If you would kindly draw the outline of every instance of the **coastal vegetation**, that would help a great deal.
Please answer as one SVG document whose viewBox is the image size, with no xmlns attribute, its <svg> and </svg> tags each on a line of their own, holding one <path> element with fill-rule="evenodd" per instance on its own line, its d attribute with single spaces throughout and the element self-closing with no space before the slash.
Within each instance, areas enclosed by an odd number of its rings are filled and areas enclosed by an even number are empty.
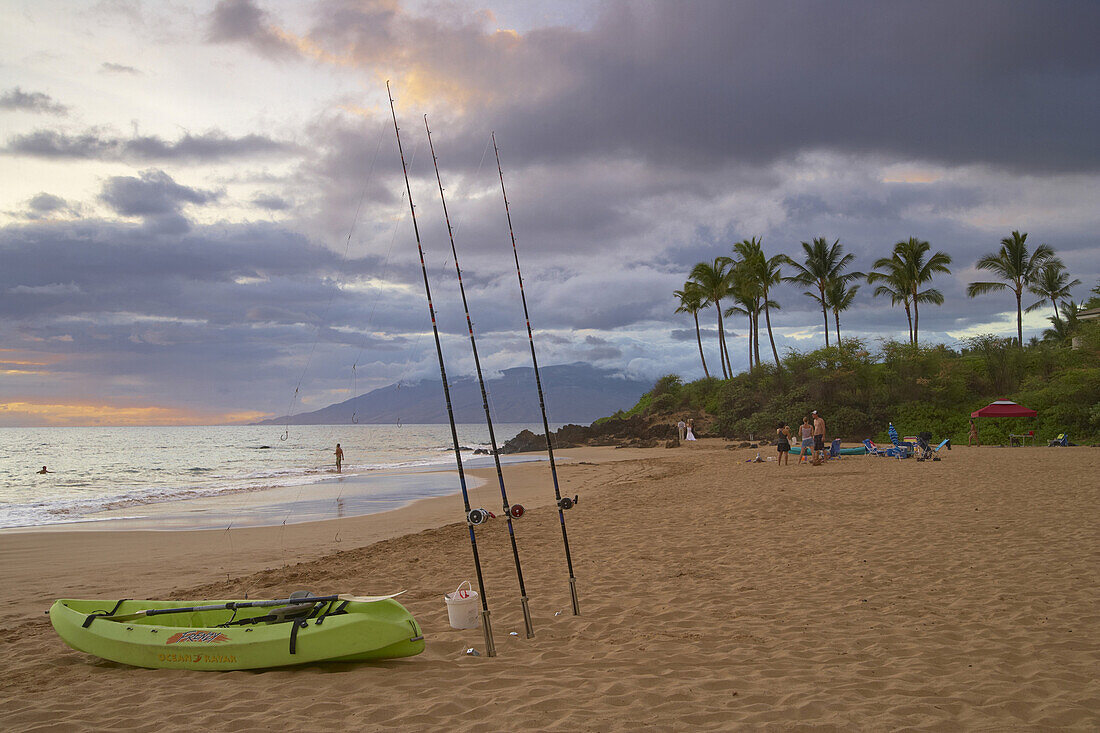
<svg viewBox="0 0 1100 733">
<path fill-rule="evenodd" d="M 685 384 L 677 375 L 666 375 L 629 410 L 618 413 L 604 421 L 642 416 L 652 421 L 674 421 L 680 416 L 695 416 L 705 433 L 734 439 L 770 439 L 782 421 L 796 427 L 811 410 L 818 409 L 827 420 L 830 435 L 855 442 L 868 438 L 888 444 L 887 427 L 892 422 L 904 435 L 928 430 L 939 440 L 950 437 L 955 444 L 966 444 L 970 412 L 998 399 L 1011 399 L 1039 412 L 1035 419 L 981 419 L 980 436 L 983 444 L 1007 444 L 1009 434 L 1033 430 L 1041 442 L 1066 432 L 1074 443 L 1100 443 L 1100 322 L 1080 327 L 1078 349 L 1067 348 L 1050 339 L 1036 340 L 1019 350 L 1012 339 L 986 335 L 967 339 L 962 349 L 887 341 L 874 350 L 858 339 L 846 339 L 840 347 L 831 346 L 808 352 L 789 351 L 778 368 L 768 363 L 727 380 L 705 378 Z"/>
<path fill-rule="evenodd" d="M 944 304 L 944 293 L 933 285 L 935 276 L 951 274 L 952 257 L 915 236 L 894 244 L 890 256 L 877 259 L 867 274 L 854 269 L 855 258 L 840 241 L 815 238 L 802 244 L 799 260 L 779 252 L 768 256 L 759 237 L 734 243 L 731 254 L 695 265 L 682 289 L 676 291 L 680 312 L 692 314 L 705 378 L 686 384 L 676 375 L 666 375 L 632 408 L 613 417 L 647 416 L 653 418 L 687 412 L 696 414 L 718 435 L 741 438 L 770 436 L 780 421 L 797 422 L 813 408 L 831 416 L 830 432 L 846 439 L 885 438 L 889 421 L 906 433 L 926 430 L 958 442 L 967 440 L 969 412 L 997 399 L 1012 399 L 1040 412 L 1035 421 L 981 421 L 982 442 L 1007 443 L 1009 433 L 1031 430 L 1046 438 L 1067 431 L 1077 442 L 1100 440 L 1100 321 L 1079 319 L 1079 313 L 1100 307 L 1100 283 L 1092 291 L 1093 297 L 1080 306 L 1072 299 L 1072 289 L 1079 286 L 1048 244 L 1029 247 L 1026 233 L 1013 230 L 996 251 L 980 257 L 974 265 L 993 278 L 968 284 L 968 298 L 1008 291 L 1016 297 L 1017 337 L 982 335 L 962 340 L 957 346 L 920 344 L 920 308 Z M 782 359 L 774 342 L 772 312 L 782 309 L 773 289 L 782 282 L 797 284 L 822 311 L 825 347 L 806 352 L 791 350 Z M 851 306 L 861 281 L 875 288 L 872 294 L 904 309 L 908 332 L 905 342 L 887 339 L 874 348 L 861 339 L 841 337 L 840 315 Z M 728 355 L 726 318 L 747 318 L 749 371 L 735 375 Z M 714 307 L 722 372 L 713 376 L 706 365 L 699 315 Z M 1026 344 L 1023 340 L 1022 313 L 1049 307 L 1051 328 Z M 760 354 L 760 316 L 763 312 L 774 364 L 762 362 Z M 1029 294 L 1037 300 L 1024 308 Z"/>
</svg>

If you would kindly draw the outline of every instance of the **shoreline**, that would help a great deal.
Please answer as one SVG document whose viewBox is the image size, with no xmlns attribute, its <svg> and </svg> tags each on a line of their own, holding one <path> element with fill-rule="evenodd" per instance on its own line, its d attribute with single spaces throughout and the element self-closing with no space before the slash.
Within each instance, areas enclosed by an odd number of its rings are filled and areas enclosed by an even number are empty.
<svg viewBox="0 0 1100 733">
<path fill-rule="evenodd" d="M 190 531 L 224 529 L 228 527 L 267 527 L 360 516 L 394 510 L 421 499 L 459 494 L 461 490 L 456 469 L 440 465 L 425 465 L 329 474 L 309 483 L 239 489 L 189 496 L 154 497 L 144 501 L 122 502 L 98 511 L 87 512 L 78 518 L 43 524 L 0 527 L 0 534 L 11 532 L 118 531 Z M 478 472 L 487 469 L 481 456 L 463 461 L 465 474 L 473 479 L 468 488 L 479 486 Z M 502 457 L 502 465 L 546 461 L 536 455 Z"/>
<path fill-rule="evenodd" d="M 466 648 L 482 649 L 481 630 L 451 630 L 441 596 L 473 575 L 467 531 L 455 496 L 436 497 L 384 514 L 264 528 L 172 532 L 72 532 L 0 534 L 0 584 L 14 591 L 0 616 L 15 625 L 0 643 L 10 667 L 0 694 L 0 723 L 7 729 L 124 729 L 152 731 L 168 726 L 259 729 L 276 716 L 285 724 L 339 725 L 368 719 L 367 728 L 409 730 L 454 726 L 611 731 L 738 728 L 1092 730 L 1100 724 L 1100 696 L 1094 676 L 1100 642 L 1100 557 L 1094 547 L 1100 449 L 1032 449 L 956 448 L 935 464 L 854 455 L 820 467 L 749 463 L 756 449 L 730 449 L 720 440 L 705 439 L 678 449 L 563 449 L 559 475 L 563 495 L 580 494 L 580 504 L 566 514 L 582 615 L 571 616 L 562 539 L 547 465 L 538 462 L 504 466 L 510 499 L 529 508 L 515 525 L 536 635 L 525 639 L 508 534 L 498 521 L 476 530 L 498 653 L 496 658 L 465 656 Z M 429 642 L 422 656 L 387 663 L 314 665 L 255 673 L 136 670 L 65 648 L 41 613 L 55 598 L 265 598 L 304 588 L 320 592 L 379 593 L 407 590 L 400 600 L 418 620 Z M 500 497 L 492 469 L 474 469 L 489 481 L 471 492 L 474 505 L 496 507 Z M 143 685 L 139 695 L 117 695 L 141 678 L 171 683 Z"/>
</svg>

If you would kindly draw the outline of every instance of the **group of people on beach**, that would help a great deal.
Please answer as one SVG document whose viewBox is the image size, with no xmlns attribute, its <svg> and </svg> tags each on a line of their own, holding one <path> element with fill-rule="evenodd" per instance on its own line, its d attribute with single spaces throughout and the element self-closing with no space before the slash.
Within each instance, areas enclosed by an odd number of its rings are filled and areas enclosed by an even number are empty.
<svg viewBox="0 0 1100 733">
<path fill-rule="evenodd" d="M 813 410 L 810 416 L 805 416 L 800 427 L 801 446 L 799 463 L 808 461 L 816 466 L 825 462 L 825 434 L 826 426 L 825 421 L 819 414 L 817 410 Z M 789 425 L 785 423 L 780 423 L 776 430 L 778 458 L 776 462 L 780 465 L 789 464 L 789 454 L 791 450 L 792 431 Z M 809 454 L 812 449 L 812 460 Z"/>
<path fill-rule="evenodd" d="M 693 419 L 688 419 L 686 422 L 682 419 L 677 423 L 678 437 L 680 441 L 695 441 L 696 439 L 694 432 L 694 423 Z"/>
</svg>

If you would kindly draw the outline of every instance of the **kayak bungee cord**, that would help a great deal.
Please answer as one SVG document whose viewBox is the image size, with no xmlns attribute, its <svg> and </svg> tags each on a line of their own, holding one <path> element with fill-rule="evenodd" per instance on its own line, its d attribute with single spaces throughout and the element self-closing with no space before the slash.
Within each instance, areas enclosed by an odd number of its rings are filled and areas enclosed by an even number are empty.
<svg viewBox="0 0 1100 733">
<path fill-rule="evenodd" d="M 489 406 L 488 394 L 480 363 L 472 322 L 459 264 L 457 252 L 441 179 L 427 118 L 425 113 L 424 122 L 439 190 L 455 268 L 467 325 L 476 373 L 480 388 L 487 427 L 501 495 L 504 515 L 507 524 L 518 582 L 527 638 L 532 638 L 534 634 L 518 549 L 513 526 L 513 518 L 517 519 L 523 516 L 524 510 L 520 504 L 511 505 L 508 498 Z"/>
<path fill-rule="evenodd" d="M 561 497 L 544 396 L 538 366 L 531 324 L 523 284 L 516 243 L 496 140 L 494 132 L 491 133 L 505 207 L 507 220 L 515 261 L 517 277 L 526 324 L 535 379 L 544 428 L 546 446 L 553 482 L 568 569 L 573 615 L 579 615 L 579 607 L 575 577 L 564 516 L 564 511 L 570 509 L 577 503 L 578 498 Z"/>
<path fill-rule="evenodd" d="M 392 94 L 388 79 L 386 85 L 408 197 L 413 228 L 421 266 L 424 285 L 437 353 L 450 428 L 462 495 L 465 508 L 469 536 L 474 562 L 481 603 L 481 617 L 485 640 L 487 656 L 495 656 L 495 647 L 491 630 L 488 606 L 474 528 L 486 520 L 488 513 L 481 509 L 472 509 L 470 503 L 462 462 L 461 449 L 457 433 L 441 342 L 432 299 L 424 253 L 419 234 L 407 168 L 404 157 Z"/>
</svg>

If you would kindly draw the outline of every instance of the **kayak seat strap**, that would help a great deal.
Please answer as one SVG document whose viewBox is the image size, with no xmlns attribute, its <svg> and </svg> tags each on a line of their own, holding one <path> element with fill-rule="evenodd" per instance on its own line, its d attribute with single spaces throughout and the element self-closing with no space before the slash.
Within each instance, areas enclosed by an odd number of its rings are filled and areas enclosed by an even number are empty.
<svg viewBox="0 0 1100 733">
<path fill-rule="evenodd" d="M 105 613 L 101 612 L 89 614 L 82 624 L 82 628 L 88 628 L 95 619 L 101 617 L 107 617 L 115 615 L 123 603 L 129 599 L 119 599 L 112 609 Z"/>
<path fill-rule="evenodd" d="M 292 624 L 289 646 L 289 654 L 296 654 L 296 648 L 297 636 L 300 628 L 306 627 L 309 623 L 304 620 L 295 620 L 291 622 Z"/>
<path fill-rule="evenodd" d="M 335 601 L 330 601 L 323 612 L 318 615 L 315 625 L 321 625 L 327 616 L 343 613 L 349 602 L 347 601 L 342 601 L 338 606 Z"/>
</svg>

